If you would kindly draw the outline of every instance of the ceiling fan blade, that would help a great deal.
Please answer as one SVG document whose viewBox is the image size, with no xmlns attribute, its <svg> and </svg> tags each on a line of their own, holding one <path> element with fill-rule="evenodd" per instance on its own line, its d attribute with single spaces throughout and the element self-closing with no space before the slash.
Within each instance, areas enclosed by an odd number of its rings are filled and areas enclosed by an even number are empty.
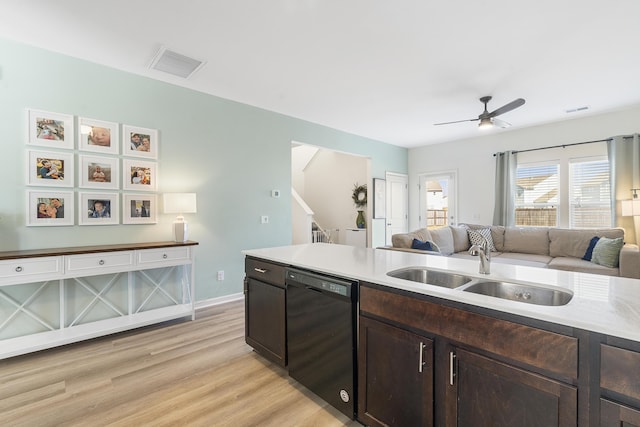
<svg viewBox="0 0 640 427">
<path fill-rule="evenodd" d="M 479 118 L 475 118 L 473 119 L 469 119 L 454 121 L 438 123 L 434 124 L 434 126 L 451 124 L 458 123 L 466 122 L 471 121 L 475 121 L 479 120 Z"/>
<path fill-rule="evenodd" d="M 519 98 L 497 109 L 490 113 L 489 113 L 487 117 L 491 118 L 508 112 L 513 110 L 525 104 L 525 100 L 521 98 Z"/>
<path fill-rule="evenodd" d="M 497 118 L 493 118 L 491 119 L 494 125 L 494 126 L 502 128 L 507 128 L 511 126 L 511 124 L 503 120 Z"/>
</svg>

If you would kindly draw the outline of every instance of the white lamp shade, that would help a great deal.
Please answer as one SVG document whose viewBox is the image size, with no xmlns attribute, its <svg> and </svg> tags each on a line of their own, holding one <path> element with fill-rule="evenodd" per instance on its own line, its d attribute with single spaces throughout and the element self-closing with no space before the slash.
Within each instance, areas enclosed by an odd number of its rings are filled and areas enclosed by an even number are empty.
<svg viewBox="0 0 640 427">
<path fill-rule="evenodd" d="M 622 216 L 640 216 L 640 199 L 633 199 L 631 200 L 622 200 L 621 205 Z"/>
<path fill-rule="evenodd" d="M 163 207 L 164 213 L 175 213 L 179 214 L 190 213 L 197 213 L 196 205 L 196 193 L 165 193 L 163 196 Z"/>
</svg>

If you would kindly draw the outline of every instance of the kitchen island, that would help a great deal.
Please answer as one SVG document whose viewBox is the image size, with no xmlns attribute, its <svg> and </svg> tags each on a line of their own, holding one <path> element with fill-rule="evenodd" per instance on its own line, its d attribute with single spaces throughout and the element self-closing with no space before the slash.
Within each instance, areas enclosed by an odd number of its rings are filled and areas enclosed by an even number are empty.
<svg viewBox="0 0 640 427">
<path fill-rule="evenodd" d="M 358 419 L 370 425 L 398 425 L 400 419 L 422 425 L 463 425 L 470 420 L 479 425 L 615 425 L 622 420 L 633 425 L 640 425 L 640 376 L 637 372 L 640 358 L 640 284 L 638 280 L 494 263 L 490 275 L 479 275 L 478 262 L 418 254 L 325 244 L 313 244 L 244 251 L 248 257 L 353 280 L 360 281 L 358 364 Z M 568 290 L 574 295 L 567 305 L 545 306 L 513 301 L 390 277 L 387 272 L 408 267 L 420 267 L 498 281 L 523 283 Z M 391 391 L 396 401 L 388 404 Z M 414 372 L 407 367 L 420 364 Z"/>
</svg>

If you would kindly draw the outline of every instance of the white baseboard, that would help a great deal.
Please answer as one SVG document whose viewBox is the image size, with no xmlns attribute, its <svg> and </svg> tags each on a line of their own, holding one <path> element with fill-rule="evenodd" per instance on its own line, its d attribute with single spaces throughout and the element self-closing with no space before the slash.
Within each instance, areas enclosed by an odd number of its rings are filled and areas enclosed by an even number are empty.
<svg viewBox="0 0 640 427">
<path fill-rule="evenodd" d="M 240 293 L 232 294 L 200 301 L 195 302 L 195 310 L 199 309 L 212 306 L 234 301 L 240 300 L 244 298 L 244 293 Z"/>
</svg>

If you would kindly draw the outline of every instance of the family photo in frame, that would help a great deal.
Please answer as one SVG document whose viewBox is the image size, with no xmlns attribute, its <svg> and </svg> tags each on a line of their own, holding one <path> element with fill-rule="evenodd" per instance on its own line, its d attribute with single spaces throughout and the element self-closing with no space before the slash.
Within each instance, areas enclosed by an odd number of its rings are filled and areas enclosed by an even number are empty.
<svg viewBox="0 0 640 427">
<path fill-rule="evenodd" d="M 65 226 L 74 224 L 74 193 L 70 191 L 29 191 L 27 195 L 27 226 Z"/>
<path fill-rule="evenodd" d="M 119 223 L 119 211 L 118 194 L 114 193 L 80 193 L 79 196 L 80 199 L 78 212 L 80 225 L 111 225 Z"/>
<path fill-rule="evenodd" d="M 73 116 L 64 114 L 35 110 L 28 110 L 28 121 L 29 125 L 28 132 L 28 144 L 43 146 L 53 148 L 74 149 L 74 141 Z"/>
<path fill-rule="evenodd" d="M 123 224 L 152 224 L 157 222 L 157 198 L 155 194 L 125 194 L 123 202 Z"/>
<path fill-rule="evenodd" d="M 122 153 L 126 156 L 150 158 L 151 159 L 157 159 L 159 142 L 158 139 L 158 130 L 124 125 L 123 130 Z"/>
<path fill-rule="evenodd" d="M 125 159 L 123 162 L 123 187 L 125 190 L 146 191 L 157 191 L 157 165 L 155 162 L 151 162 Z"/>
<path fill-rule="evenodd" d="M 79 144 L 79 149 L 85 151 L 89 151 L 108 154 L 119 154 L 119 139 L 118 124 L 104 121 L 80 117 L 78 120 L 78 127 L 80 139 Z"/>
<path fill-rule="evenodd" d="M 88 188 L 118 189 L 119 171 L 119 163 L 117 158 L 93 156 L 80 156 L 81 179 L 80 186 Z"/>
<path fill-rule="evenodd" d="M 28 174 L 27 181 L 28 185 L 66 187 L 73 187 L 74 181 L 74 166 L 72 153 L 54 152 L 28 151 L 28 162 L 27 166 Z"/>
</svg>

